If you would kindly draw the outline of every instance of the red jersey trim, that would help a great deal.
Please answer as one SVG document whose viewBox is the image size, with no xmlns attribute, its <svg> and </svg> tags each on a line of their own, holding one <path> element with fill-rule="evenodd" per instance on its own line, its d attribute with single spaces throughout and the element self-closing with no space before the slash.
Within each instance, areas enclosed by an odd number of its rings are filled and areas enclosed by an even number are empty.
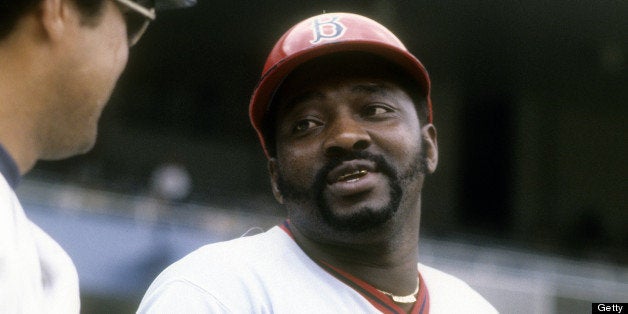
<svg viewBox="0 0 628 314">
<path fill-rule="evenodd" d="M 373 286 L 354 276 L 323 261 L 314 258 L 308 255 L 311 259 L 333 276 L 344 283 L 351 287 L 359 293 L 376 308 L 384 313 L 389 314 L 406 313 L 403 309 L 396 304 L 392 299 L 380 292 Z M 409 313 L 416 314 L 429 314 L 429 292 L 419 272 L 419 292 L 417 300 Z M 289 222 L 287 219 L 283 224 L 279 226 L 282 229 L 293 239 L 295 238 L 289 227 Z"/>
</svg>

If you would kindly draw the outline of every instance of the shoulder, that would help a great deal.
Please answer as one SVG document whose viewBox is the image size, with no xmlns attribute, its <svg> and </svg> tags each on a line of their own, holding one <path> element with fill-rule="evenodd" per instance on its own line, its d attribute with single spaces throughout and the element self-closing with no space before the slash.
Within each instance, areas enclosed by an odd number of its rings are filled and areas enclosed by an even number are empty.
<svg viewBox="0 0 628 314">
<path fill-rule="evenodd" d="M 437 313 L 459 312 L 478 313 L 497 313 L 496 309 L 476 291 L 470 287 L 467 283 L 456 277 L 431 267 L 425 265 L 419 264 L 419 271 L 429 292 L 430 304 L 430 313 Z"/>
<path fill-rule="evenodd" d="M 230 311 L 224 304 L 209 292 L 196 284 L 185 279 L 179 279 L 173 278 L 153 288 L 150 294 L 147 293 L 142 300 L 137 313 L 226 313 Z"/>
<path fill-rule="evenodd" d="M 49 235 L 37 225 L 31 222 L 31 226 L 37 249 L 37 253 L 39 257 L 39 266 L 41 269 L 41 279 L 44 283 L 43 288 L 45 294 L 53 294 L 60 297 L 47 299 L 45 305 L 47 309 L 52 309 L 51 312 L 60 313 L 79 313 L 80 304 L 79 287 L 79 280 L 76 268 L 72 260 L 65 250 Z"/>
<path fill-rule="evenodd" d="M 241 270 L 242 267 L 251 264 L 254 266 L 275 255 L 284 254 L 288 254 L 291 250 L 290 245 L 294 245 L 289 237 L 280 228 L 273 228 L 266 232 L 252 236 L 243 237 L 227 241 L 214 243 L 206 245 L 194 251 L 168 267 L 160 275 L 160 277 L 167 276 L 165 277 L 173 276 L 187 278 L 192 282 L 199 280 L 205 274 L 219 275 L 228 274 L 224 270 L 235 269 Z"/>
<path fill-rule="evenodd" d="M 141 309 L 168 309 L 168 306 L 177 306 L 180 302 L 181 295 L 186 295 L 191 306 L 198 305 L 200 310 L 219 308 L 247 312 L 250 305 L 244 304 L 243 300 L 255 300 L 260 299 L 268 285 L 268 279 L 278 275 L 281 269 L 285 269 L 285 257 L 295 253 L 291 245 L 296 245 L 280 228 L 273 228 L 265 233 L 207 245 L 200 248 L 171 265 L 160 274 L 151 285 L 142 300 Z"/>
<path fill-rule="evenodd" d="M 6 180 L 2 174 L 1 172 L 0 174 L 0 200 L 3 202 L 0 205 L 9 203 L 8 204 L 17 202 L 17 199 L 15 193 Z"/>
<path fill-rule="evenodd" d="M 0 308 L 11 312 L 11 306 L 22 307 L 20 311 L 29 312 L 40 312 L 36 308 L 46 308 L 49 312 L 60 313 L 78 313 L 80 305 L 78 275 L 75 267 L 71 259 L 61 246 L 36 224 L 29 220 L 15 195 L 0 174 L 0 265 L 0 300 L 11 300 L 6 304 L 0 304 Z"/>
</svg>

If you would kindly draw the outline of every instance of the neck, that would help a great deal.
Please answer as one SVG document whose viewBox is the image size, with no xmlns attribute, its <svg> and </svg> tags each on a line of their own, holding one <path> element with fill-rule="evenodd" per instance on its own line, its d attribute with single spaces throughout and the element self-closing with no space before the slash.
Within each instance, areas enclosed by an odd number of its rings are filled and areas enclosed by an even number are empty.
<svg viewBox="0 0 628 314">
<path fill-rule="evenodd" d="M 41 115 L 41 109 L 49 100 L 44 89 L 50 85 L 48 70 L 50 63 L 45 50 L 38 48 L 33 40 L 17 31 L 0 42 L 0 95 L 0 142 L 15 161 L 21 174 L 28 172 L 34 165 L 39 158 L 41 137 L 37 131 L 40 126 L 38 119 Z"/>
<path fill-rule="evenodd" d="M 354 245 L 343 243 L 324 242 L 309 236 L 300 231 L 297 226 L 291 225 L 290 228 L 296 241 L 307 254 L 313 258 L 327 263 L 345 271 L 363 280 L 379 290 L 383 290 L 396 295 L 406 295 L 412 293 L 416 288 L 418 273 L 417 267 L 418 259 L 418 219 L 416 228 L 402 228 L 402 232 L 396 232 L 380 242 Z"/>
<path fill-rule="evenodd" d="M 350 274 L 366 282 L 375 288 L 396 295 L 409 295 L 416 289 L 418 274 L 418 250 L 421 204 L 421 194 L 422 180 L 415 184 L 408 184 L 403 194 L 399 207 L 390 220 L 380 227 L 357 234 L 335 230 L 325 224 L 314 222 L 322 220 L 301 214 L 307 211 L 299 204 L 287 204 L 291 221 L 290 228 L 296 241 L 303 250 L 313 259 L 325 262 Z"/>
<path fill-rule="evenodd" d="M 18 167 L 20 174 L 24 174 L 32 168 L 38 159 L 38 146 L 36 129 L 37 125 L 35 117 L 25 109 L 33 104 L 25 100 L 25 98 L 15 94 L 15 89 L 7 88 L 8 85 L 0 78 L 0 142 L 15 161 Z"/>
</svg>

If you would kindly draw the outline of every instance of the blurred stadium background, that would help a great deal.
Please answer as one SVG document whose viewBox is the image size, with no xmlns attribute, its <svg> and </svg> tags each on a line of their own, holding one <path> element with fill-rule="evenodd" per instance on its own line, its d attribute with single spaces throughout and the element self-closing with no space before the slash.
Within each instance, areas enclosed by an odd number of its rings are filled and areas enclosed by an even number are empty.
<svg viewBox="0 0 628 314">
<path fill-rule="evenodd" d="M 247 104 L 267 54 L 278 37 L 293 24 L 318 12 L 348 11 L 366 15 L 387 25 L 427 67 L 432 77 L 435 123 L 439 132 L 440 164 L 424 190 L 421 251 L 422 261 L 459 275 L 483 293 L 502 313 L 590 313 L 591 302 L 628 302 L 628 169 L 626 160 L 628 137 L 628 2 L 624 1 L 339 1 L 251 1 L 237 2 L 200 0 L 196 8 L 161 13 L 138 46 L 132 50 L 129 65 L 102 117 L 98 143 L 91 153 L 60 162 L 40 162 L 18 188 L 29 216 L 57 239 L 74 258 L 80 274 L 84 313 L 132 313 L 146 288 L 162 268 L 202 245 L 266 229 L 282 220 L 284 213 L 271 197 L 263 155 L 247 117 Z"/>
</svg>

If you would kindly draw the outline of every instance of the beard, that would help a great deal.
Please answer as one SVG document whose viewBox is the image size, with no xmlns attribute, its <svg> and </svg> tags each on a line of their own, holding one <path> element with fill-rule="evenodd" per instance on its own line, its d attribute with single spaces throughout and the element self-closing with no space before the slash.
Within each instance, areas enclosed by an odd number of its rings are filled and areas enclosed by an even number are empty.
<svg viewBox="0 0 628 314">
<path fill-rule="evenodd" d="M 403 187 L 409 182 L 426 173 L 426 159 L 425 150 L 415 153 L 415 160 L 407 170 L 400 174 L 398 170 L 382 156 L 369 153 L 365 151 L 351 152 L 339 157 L 330 159 L 316 174 L 313 182 L 309 188 L 290 182 L 279 170 L 277 183 L 278 187 L 284 198 L 294 201 L 298 204 L 314 203 L 321 217 L 325 224 L 337 231 L 353 233 L 359 233 L 375 229 L 390 221 L 398 210 L 404 195 Z M 388 203 L 378 208 L 374 208 L 366 206 L 349 214 L 340 214 L 332 209 L 325 195 L 327 183 L 326 179 L 330 171 L 346 161 L 354 160 L 357 159 L 368 160 L 374 162 L 379 172 L 388 178 L 390 191 Z"/>
</svg>

